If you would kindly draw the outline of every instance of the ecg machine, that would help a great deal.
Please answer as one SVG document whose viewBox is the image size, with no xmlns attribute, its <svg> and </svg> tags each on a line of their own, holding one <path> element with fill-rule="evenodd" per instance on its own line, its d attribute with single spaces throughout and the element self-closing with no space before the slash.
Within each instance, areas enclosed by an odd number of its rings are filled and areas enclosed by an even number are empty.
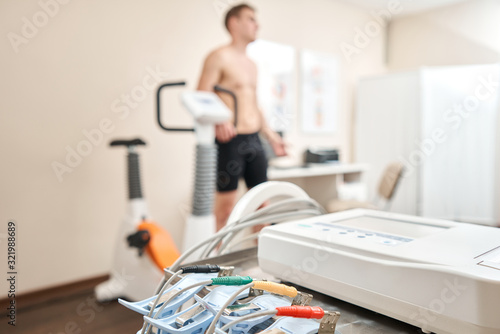
<svg viewBox="0 0 500 334">
<path fill-rule="evenodd" d="M 285 281 L 291 282 L 417 326 L 426 333 L 451 334 L 500 334 L 500 229 L 491 227 L 367 210 L 357 209 L 284 223 L 264 228 L 259 237 L 258 261 L 261 269 Z"/>
</svg>

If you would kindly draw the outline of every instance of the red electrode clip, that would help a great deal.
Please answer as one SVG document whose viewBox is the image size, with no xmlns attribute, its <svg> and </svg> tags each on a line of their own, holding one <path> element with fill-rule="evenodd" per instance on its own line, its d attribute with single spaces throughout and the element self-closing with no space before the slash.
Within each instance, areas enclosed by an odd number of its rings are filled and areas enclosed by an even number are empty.
<svg viewBox="0 0 500 334">
<path fill-rule="evenodd" d="M 277 307 L 277 316 L 287 316 L 299 318 L 310 318 L 319 319 L 323 318 L 324 314 L 324 310 L 320 307 L 302 306 L 288 306 L 284 307 Z"/>
</svg>

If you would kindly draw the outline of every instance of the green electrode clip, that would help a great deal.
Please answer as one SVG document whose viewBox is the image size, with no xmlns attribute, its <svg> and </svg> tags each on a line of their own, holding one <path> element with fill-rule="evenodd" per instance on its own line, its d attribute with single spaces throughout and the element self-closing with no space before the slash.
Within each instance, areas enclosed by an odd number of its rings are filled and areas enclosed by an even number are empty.
<svg viewBox="0 0 500 334">
<path fill-rule="evenodd" d="M 227 277 L 220 277 L 212 278 L 212 285 L 230 285 L 234 286 L 241 285 L 245 285 L 253 282 L 253 279 L 249 276 L 229 276 Z"/>
</svg>

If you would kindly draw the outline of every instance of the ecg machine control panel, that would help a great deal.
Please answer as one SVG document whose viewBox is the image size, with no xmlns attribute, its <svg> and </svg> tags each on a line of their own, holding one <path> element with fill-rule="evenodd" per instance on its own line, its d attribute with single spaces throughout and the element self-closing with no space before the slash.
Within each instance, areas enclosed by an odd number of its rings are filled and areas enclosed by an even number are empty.
<svg viewBox="0 0 500 334">
<path fill-rule="evenodd" d="M 413 241 L 415 239 L 400 236 L 377 232 L 365 229 L 345 226 L 337 224 L 320 222 L 308 223 L 310 224 L 300 223 L 296 225 L 298 228 L 309 229 L 313 229 L 321 232 L 322 233 L 329 233 L 336 236 L 348 239 L 366 240 L 368 242 L 374 242 L 389 246 L 396 246 L 400 244 Z"/>
</svg>

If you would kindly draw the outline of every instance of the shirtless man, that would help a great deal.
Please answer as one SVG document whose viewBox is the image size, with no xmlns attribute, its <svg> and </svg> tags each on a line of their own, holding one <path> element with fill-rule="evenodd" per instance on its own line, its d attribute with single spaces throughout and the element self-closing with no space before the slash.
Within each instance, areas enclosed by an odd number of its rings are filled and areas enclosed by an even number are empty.
<svg viewBox="0 0 500 334">
<path fill-rule="evenodd" d="M 236 202 L 238 181 L 240 177 L 244 177 L 247 187 L 251 188 L 260 183 L 267 181 L 267 162 L 264 151 L 258 136 L 259 131 L 266 137 L 277 156 L 287 155 L 280 136 L 269 128 L 262 113 L 257 104 L 256 90 L 257 78 L 257 68 L 254 62 L 250 60 L 246 54 L 246 46 L 255 40 L 258 27 L 255 17 L 255 9 L 245 4 L 232 7 L 226 15 L 225 25 L 232 38 L 231 43 L 215 50 L 208 55 L 205 61 L 197 90 L 212 91 L 215 84 L 234 92 L 237 98 L 238 106 L 237 127 L 235 128 L 232 120 L 216 126 L 216 141 L 219 147 L 219 154 L 217 184 L 217 193 L 215 199 L 215 214 L 218 231 L 224 226 Z M 234 111 L 233 100 L 226 94 L 219 94 L 220 97 L 230 109 Z"/>
</svg>

